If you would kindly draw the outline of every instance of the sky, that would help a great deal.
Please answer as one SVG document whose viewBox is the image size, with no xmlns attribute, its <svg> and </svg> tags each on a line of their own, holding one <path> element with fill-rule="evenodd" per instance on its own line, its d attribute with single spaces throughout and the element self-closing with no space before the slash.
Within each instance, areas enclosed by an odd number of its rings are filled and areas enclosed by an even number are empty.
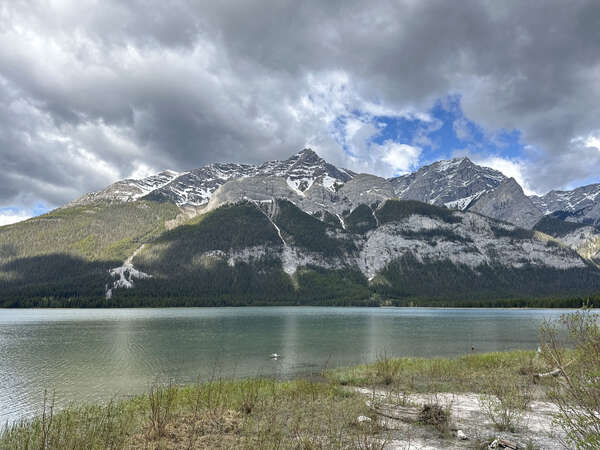
<svg viewBox="0 0 600 450">
<path fill-rule="evenodd" d="M 38 215 L 122 178 L 147 176 L 167 168 L 182 171 L 219 161 L 253 163 L 285 158 L 309 146 L 332 164 L 391 178 L 437 160 L 463 155 L 515 178 L 530 195 L 600 182 L 600 2 L 592 0 L 498 1 L 431 1 L 425 0 L 369 1 L 207 1 L 22 0 L 0 2 L 0 225 Z"/>
</svg>

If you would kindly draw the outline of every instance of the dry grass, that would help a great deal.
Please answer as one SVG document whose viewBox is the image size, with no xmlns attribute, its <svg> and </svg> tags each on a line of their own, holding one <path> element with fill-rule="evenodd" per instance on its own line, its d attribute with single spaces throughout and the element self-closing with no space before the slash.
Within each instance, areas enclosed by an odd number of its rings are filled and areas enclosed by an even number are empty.
<svg viewBox="0 0 600 450">
<path fill-rule="evenodd" d="M 418 419 L 419 423 L 426 425 L 431 425 L 443 435 L 449 435 L 450 431 L 450 425 L 451 411 L 449 407 L 444 407 L 438 403 L 432 403 L 430 404 L 425 404 L 419 412 Z"/>
</svg>

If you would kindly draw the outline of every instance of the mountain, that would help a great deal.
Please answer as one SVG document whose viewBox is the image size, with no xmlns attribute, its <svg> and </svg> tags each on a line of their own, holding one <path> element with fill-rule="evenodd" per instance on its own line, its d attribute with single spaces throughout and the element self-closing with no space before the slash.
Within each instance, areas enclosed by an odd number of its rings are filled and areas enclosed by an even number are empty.
<svg viewBox="0 0 600 450">
<path fill-rule="evenodd" d="M 141 198 L 152 200 L 172 202 L 180 207 L 189 206 L 197 207 L 206 205 L 215 191 L 228 181 L 252 177 L 282 177 L 290 190 L 302 196 L 309 188 L 319 186 L 330 192 L 335 192 L 336 186 L 353 178 L 354 172 L 339 169 L 325 161 L 310 149 L 305 149 L 283 161 L 269 161 L 259 166 L 229 163 L 216 163 L 187 172 L 179 173 L 171 171 L 164 171 L 157 175 L 138 180 L 129 179 L 120 181 L 99 192 L 88 194 L 74 201 L 71 205 L 88 204 L 98 200 L 121 201 L 134 201 Z"/>
<path fill-rule="evenodd" d="M 123 180 L 47 214 L 0 229 L 0 306 L 119 306 L 283 304 L 367 304 L 424 302 L 428 304 L 520 304 L 522 298 L 579 298 L 600 293 L 600 231 L 593 225 L 566 220 L 564 210 L 544 216 L 538 198 L 528 198 L 516 181 L 492 169 L 479 166 L 464 158 L 437 162 L 408 175 L 388 179 L 334 167 L 307 148 L 287 159 L 256 165 L 214 164 L 183 173 L 168 171 L 140 180 Z M 597 204 L 583 203 L 588 218 Z"/>
<path fill-rule="evenodd" d="M 577 251 L 582 256 L 587 259 L 600 263 L 600 228 L 576 222 L 565 221 L 555 216 L 551 214 L 545 216 L 535 225 L 535 229 L 557 239 L 561 242 Z"/>
<path fill-rule="evenodd" d="M 80 198 L 73 201 L 68 206 L 74 206 L 90 204 L 102 200 L 121 202 L 128 202 L 137 200 L 154 191 L 168 184 L 180 175 L 178 173 L 170 170 L 166 170 L 158 174 L 142 179 L 127 179 L 119 181 L 98 192 L 89 193 Z"/>
<path fill-rule="evenodd" d="M 537 207 L 546 215 L 552 214 L 557 217 L 569 222 L 573 222 L 582 223 L 590 225 L 600 226 L 600 184 L 593 184 L 577 188 L 571 191 L 551 191 L 543 196 L 532 196 L 532 200 Z"/>
<path fill-rule="evenodd" d="M 514 178 L 509 178 L 502 181 L 495 189 L 487 191 L 481 195 L 469 205 L 469 210 L 494 218 L 506 221 L 521 227 L 529 229 L 533 228 L 543 216 L 542 212 L 535 205 L 531 199 L 524 194 L 523 190 Z"/>
<path fill-rule="evenodd" d="M 506 178 L 502 173 L 493 169 L 479 166 L 471 162 L 467 157 L 444 161 L 440 161 L 424 167 L 413 173 L 390 179 L 394 190 L 394 195 L 398 198 L 408 200 L 416 200 L 440 206 L 464 210 L 475 200 L 485 193 L 493 190 L 499 186 Z"/>
<path fill-rule="evenodd" d="M 369 204 L 391 198 L 414 200 L 454 209 L 473 211 L 531 229 L 545 215 L 552 214 L 562 220 L 600 226 L 600 184 L 586 186 L 570 191 L 552 191 L 543 196 L 527 196 L 515 180 L 507 177 L 497 170 L 475 164 L 466 157 L 437 162 L 420 168 L 415 172 L 386 180 L 369 174 L 357 174 L 349 170 L 338 168 L 327 162 L 310 149 L 304 149 L 286 160 L 265 162 L 261 165 L 218 163 L 181 173 L 168 170 L 140 180 L 122 180 L 98 192 L 88 194 L 72 202 L 69 206 L 90 204 L 100 200 L 115 201 L 135 201 L 142 198 L 149 200 L 172 203 L 183 209 L 192 208 L 198 213 L 213 209 L 225 203 L 243 200 L 249 192 L 251 198 L 269 199 L 273 197 L 289 199 L 306 211 L 312 213 L 328 211 L 337 214 L 349 211 L 364 203 Z M 220 195 L 210 202 L 217 190 Z"/>
</svg>

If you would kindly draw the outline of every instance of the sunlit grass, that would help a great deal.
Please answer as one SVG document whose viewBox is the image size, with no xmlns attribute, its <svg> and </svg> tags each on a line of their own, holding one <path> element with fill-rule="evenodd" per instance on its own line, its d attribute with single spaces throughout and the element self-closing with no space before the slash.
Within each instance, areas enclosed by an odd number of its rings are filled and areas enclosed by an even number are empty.
<svg viewBox="0 0 600 450">
<path fill-rule="evenodd" d="M 329 371 L 326 375 L 332 381 L 343 385 L 366 386 L 379 385 L 383 386 L 393 384 L 397 388 L 403 388 L 412 392 L 484 392 L 484 382 L 485 376 L 491 373 L 502 372 L 507 379 L 518 380 L 530 383 L 532 379 L 531 374 L 545 371 L 545 363 L 538 357 L 534 351 L 518 351 L 499 352 L 480 354 L 471 354 L 454 358 L 379 358 L 375 363 L 347 368 L 340 368 Z"/>
</svg>

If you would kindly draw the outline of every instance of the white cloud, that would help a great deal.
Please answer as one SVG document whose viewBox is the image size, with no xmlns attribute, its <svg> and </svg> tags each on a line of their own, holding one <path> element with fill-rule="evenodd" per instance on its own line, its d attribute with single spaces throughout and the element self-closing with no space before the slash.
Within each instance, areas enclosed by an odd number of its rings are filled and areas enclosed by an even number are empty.
<svg viewBox="0 0 600 450">
<path fill-rule="evenodd" d="M 534 189 L 528 181 L 528 175 L 527 171 L 529 166 L 522 161 L 517 159 L 504 158 L 499 156 L 490 155 L 486 156 L 470 155 L 469 156 L 476 164 L 492 168 L 501 172 L 506 176 L 514 178 L 523 189 L 526 195 L 540 195 L 541 193 L 535 191 Z"/>
<path fill-rule="evenodd" d="M 531 166 L 526 172 L 520 161 L 504 158 L 490 161 L 545 190 L 597 176 L 600 157 L 598 132 L 600 56 L 594 38 L 600 11 L 591 0 L 568 7 L 556 0 L 542 11 L 523 1 L 500 6 L 495 2 L 377 2 L 373 4 L 308 2 L 300 9 L 283 5 L 270 15 L 257 15 L 247 21 L 248 11 L 234 2 L 210 2 L 194 7 L 194 2 L 176 0 L 157 4 L 155 8 L 139 8 L 139 2 L 60 1 L 56 2 L 4 2 L 0 14 L 0 167 L 10 168 L 0 186 L 0 202 L 24 208 L 38 200 L 54 206 L 132 174 L 145 174 L 165 168 L 186 170 L 215 161 L 259 162 L 288 156 L 307 143 L 332 163 L 383 175 L 409 167 L 417 152 L 391 150 L 371 143 L 378 134 L 377 116 L 403 117 L 421 121 L 411 145 L 415 148 L 443 146 L 447 143 L 429 139 L 428 132 L 442 123 L 426 113 L 436 100 L 458 95 L 467 118 L 485 130 L 520 130 L 520 141 L 535 146 L 537 155 L 523 157 Z M 455 123 L 459 137 L 467 137 L 464 123 Z M 338 119 L 353 118 L 360 117 L 340 128 Z M 249 9 L 274 9 L 267 3 Z M 95 14 L 86 14 L 92 2 Z M 422 39 L 434 33 L 438 39 Z"/>
<path fill-rule="evenodd" d="M 12 210 L 0 210 L 0 226 L 8 225 L 22 221 L 32 217 L 33 214 L 23 210 L 18 211 Z"/>
<path fill-rule="evenodd" d="M 387 140 L 380 146 L 376 150 L 382 153 L 382 160 L 388 164 L 394 172 L 393 175 L 406 173 L 415 169 L 421 153 L 421 148 L 416 147 Z"/>
<path fill-rule="evenodd" d="M 600 138 L 595 136 L 591 136 L 586 139 L 585 143 L 587 147 L 593 147 L 600 151 Z"/>
<path fill-rule="evenodd" d="M 466 119 L 461 117 L 453 121 L 453 129 L 458 139 L 464 141 L 472 140 L 472 136 L 468 127 L 468 123 Z"/>
<path fill-rule="evenodd" d="M 600 131 L 595 133 L 590 133 L 587 137 L 583 137 L 583 136 L 572 139 L 571 143 L 577 146 L 584 147 L 593 148 L 600 151 Z"/>
<path fill-rule="evenodd" d="M 361 96 L 357 88 L 345 72 L 337 70 L 323 73 L 311 73 L 306 77 L 307 93 L 301 96 L 297 103 L 288 105 L 288 110 L 300 126 L 304 126 L 313 131 L 320 129 L 319 133 L 312 134 L 311 139 L 307 139 L 307 145 L 313 148 L 323 157 L 331 162 L 358 172 L 365 172 L 385 177 L 389 177 L 415 169 L 421 153 L 421 147 L 388 140 L 381 144 L 372 142 L 382 132 L 386 125 L 377 118 L 381 116 L 418 120 L 423 130 L 436 129 L 441 125 L 427 113 L 411 108 L 396 108 L 380 103 L 373 102 Z"/>
</svg>

